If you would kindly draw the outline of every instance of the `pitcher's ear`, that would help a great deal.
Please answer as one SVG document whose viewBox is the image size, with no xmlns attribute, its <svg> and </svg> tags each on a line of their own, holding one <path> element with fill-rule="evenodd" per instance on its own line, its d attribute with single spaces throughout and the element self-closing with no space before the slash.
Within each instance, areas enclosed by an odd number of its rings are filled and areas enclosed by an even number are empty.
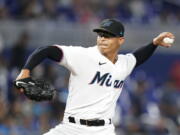
<svg viewBox="0 0 180 135">
<path fill-rule="evenodd" d="M 123 37 L 119 37 L 119 43 L 120 45 L 124 44 L 125 40 L 125 38 Z"/>
</svg>

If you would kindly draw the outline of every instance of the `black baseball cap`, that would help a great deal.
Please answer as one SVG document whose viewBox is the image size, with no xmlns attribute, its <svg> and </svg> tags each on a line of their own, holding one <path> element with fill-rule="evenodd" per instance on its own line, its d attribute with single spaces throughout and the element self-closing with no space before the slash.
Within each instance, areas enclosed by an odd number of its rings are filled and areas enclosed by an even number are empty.
<svg viewBox="0 0 180 135">
<path fill-rule="evenodd" d="M 97 33 L 101 32 L 104 33 L 108 33 L 114 36 L 115 37 L 123 37 L 124 35 L 124 30 L 125 32 L 123 24 L 119 21 L 115 19 L 106 19 L 104 20 L 100 23 L 100 24 L 99 28 L 97 28 L 93 29 L 93 32 L 97 32 Z"/>
</svg>

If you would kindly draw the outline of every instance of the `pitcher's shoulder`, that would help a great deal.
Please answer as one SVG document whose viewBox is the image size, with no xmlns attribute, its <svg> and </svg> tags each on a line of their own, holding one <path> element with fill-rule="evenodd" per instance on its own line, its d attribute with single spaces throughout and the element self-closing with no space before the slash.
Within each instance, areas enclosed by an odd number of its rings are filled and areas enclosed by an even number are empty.
<svg viewBox="0 0 180 135">
<path fill-rule="evenodd" d="M 118 61 L 122 61 L 125 60 L 123 61 L 129 60 L 127 61 L 131 60 L 136 61 L 136 60 L 135 56 L 131 53 L 127 53 L 125 54 L 118 54 Z"/>
</svg>

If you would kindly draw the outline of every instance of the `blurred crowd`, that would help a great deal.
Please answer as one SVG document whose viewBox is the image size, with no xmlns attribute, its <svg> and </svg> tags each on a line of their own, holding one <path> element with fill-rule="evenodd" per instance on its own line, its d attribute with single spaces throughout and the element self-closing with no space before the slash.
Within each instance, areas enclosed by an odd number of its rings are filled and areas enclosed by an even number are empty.
<svg viewBox="0 0 180 135">
<path fill-rule="evenodd" d="M 105 18 L 117 18 L 121 20 L 126 23 L 142 23 L 146 24 L 155 23 L 161 23 L 165 24 L 168 23 L 179 24 L 180 20 L 180 2 L 177 0 L 0 0 L 0 19 L 18 19 L 22 20 L 37 19 L 47 19 L 65 20 L 70 22 L 85 23 L 92 21 L 96 21 L 101 20 Z"/>
<path fill-rule="evenodd" d="M 64 68 L 47 60 L 33 70 L 33 77 L 38 78 L 45 78 L 52 83 L 58 91 L 53 101 L 39 103 L 28 100 L 25 96 L 13 87 L 13 81 L 17 76 L 20 70 L 23 66 L 28 56 L 35 48 L 29 47 L 29 41 L 30 37 L 27 32 L 22 32 L 17 40 L 16 40 L 11 47 L 7 48 L 0 42 L 0 55 L 0 135 L 40 135 L 46 132 L 51 128 L 60 123 L 62 119 L 68 93 L 68 84 L 69 72 Z M 98 21 L 105 18 L 118 18 L 125 23 L 149 24 L 158 23 L 163 24 L 168 23 L 179 24 L 180 20 L 180 3 L 176 0 L 0 0 L 0 21 L 6 19 L 19 20 L 44 19 L 63 20 L 72 23 L 87 23 L 90 21 Z M 169 70 L 169 78 L 165 79 L 163 77 L 163 82 L 157 82 L 155 78 L 147 76 L 146 72 L 142 70 L 136 71 L 127 79 L 123 90 L 118 102 L 118 104 L 114 121 L 116 128 L 117 135 L 180 135 L 180 60 L 174 63 Z"/>
</svg>

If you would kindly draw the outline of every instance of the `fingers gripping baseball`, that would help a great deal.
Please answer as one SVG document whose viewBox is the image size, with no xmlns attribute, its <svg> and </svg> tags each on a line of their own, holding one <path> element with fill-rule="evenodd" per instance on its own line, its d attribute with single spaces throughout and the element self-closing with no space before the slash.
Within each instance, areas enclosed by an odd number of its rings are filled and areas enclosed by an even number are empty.
<svg viewBox="0 0 180 135">
<path fill-rule="evenodd" d="M 153 44 L 155 45 L 159 45 L 165 47 L 171 47 L 175 39 L 175 38 L 174 34 L 173 34 L 169 32 L 162 32 L 164 33 L 160 33 L 158 36 L 153 39 Z"/>
</svg>

